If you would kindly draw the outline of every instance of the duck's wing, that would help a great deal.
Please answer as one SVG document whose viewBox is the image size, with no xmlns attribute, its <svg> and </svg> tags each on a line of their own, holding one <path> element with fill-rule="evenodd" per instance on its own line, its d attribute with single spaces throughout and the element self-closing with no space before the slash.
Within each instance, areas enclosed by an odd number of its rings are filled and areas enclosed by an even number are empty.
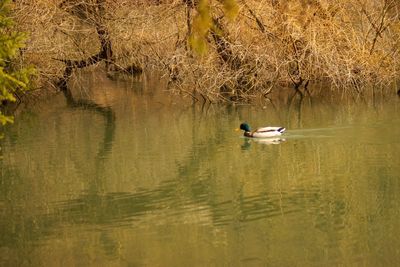
<svg viewBox="0 0 400 267">
<path fill-rule="evenodd" d="M 254 132 L 260 133 L 277 132 L 283 133 L 286 129 L 283 127 L 267 126 L 269 127 L 265 127 L 259 128 Z"/>
</svg>

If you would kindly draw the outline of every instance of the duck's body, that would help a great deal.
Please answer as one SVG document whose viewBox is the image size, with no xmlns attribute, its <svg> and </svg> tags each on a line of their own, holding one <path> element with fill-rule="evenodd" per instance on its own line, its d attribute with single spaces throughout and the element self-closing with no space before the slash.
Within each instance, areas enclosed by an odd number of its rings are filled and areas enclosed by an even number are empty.
<svg viewBox="0 0 400 267">
<path fill-rule="evenodd" d="M 244 136 L 254 138 L 265 138 L 279 136 L 283 134 L 286 129 L 283 127 L 276 127 L 272 126 L 259 128 L 254 131 L 250 131 L 250 127 L 247 123 L 243 123 L 240 125 L 240 129 L 245 131 L 244 132 Z"/>
</svg>

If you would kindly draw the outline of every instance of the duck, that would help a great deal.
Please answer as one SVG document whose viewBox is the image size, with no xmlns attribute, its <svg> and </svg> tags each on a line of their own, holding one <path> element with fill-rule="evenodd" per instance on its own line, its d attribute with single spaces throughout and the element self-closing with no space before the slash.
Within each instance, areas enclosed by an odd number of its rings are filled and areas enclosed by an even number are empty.
<svg viewBox="0 0 400 267">
<path fill-rule="evenodd" d="M 286 129 L 283 127 L 270 126 L 264 127 L 259 128 L 254 131 L 251 131 L 250 126 L 246 123 L 241 123 L 239 129 L 236 130 L 242 130 L 244 131 L 244 135 L 245 137 L 256 138 L 267 138 L 271 137 L 280 136 L 284 133 Z"/>
</svg>

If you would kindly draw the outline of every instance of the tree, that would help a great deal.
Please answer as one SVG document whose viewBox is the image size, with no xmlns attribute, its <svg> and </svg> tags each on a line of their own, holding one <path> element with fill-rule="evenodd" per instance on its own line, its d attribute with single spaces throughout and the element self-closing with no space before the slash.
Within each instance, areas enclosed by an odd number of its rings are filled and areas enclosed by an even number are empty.
<svg viewBox="0 0 400 267">
<path fill-rule="evenodd" d="M 200 53 L 204 53 L 207 49 L 207 37 L 210 29 L 214 28 L 214 32 L 218 28 L 213 21 L 213 17 L 210 10 L 213 1 L 205 0 L 183 0 L 189 8 L 193 7 L 197 9 L 198 14 L 193 20 L 193 31 L 190 32 L 189 41 L 190 45 L 194 48 L 194 50 Z M 224 0 L 220 1 L 214 1 L 220 3 L 221 1 L 223 8 L 226 17 L 232 20 L 236 17 L 239 11 L 239 8 L 236 0 Z"/>
<path fill-rule="evenodd" d="M 33 72 L 32 68 L 18 68 L 15 63 L 15 61 L 19 54 L 20 49 L 24 47 L 25 36 L 24 34 L 15 30 L 12 18 L 10 16 L 10 6 L 11 4 L 9 0 L 2 0 L 0 3 L 0 125 L 13 122 L 13 117 L 3 114 L 2 109 L 7 103 L 16 101 L 16 96 L 20 93 L 25 92 L 28 88 L 29 78 Z"/>
</svg>

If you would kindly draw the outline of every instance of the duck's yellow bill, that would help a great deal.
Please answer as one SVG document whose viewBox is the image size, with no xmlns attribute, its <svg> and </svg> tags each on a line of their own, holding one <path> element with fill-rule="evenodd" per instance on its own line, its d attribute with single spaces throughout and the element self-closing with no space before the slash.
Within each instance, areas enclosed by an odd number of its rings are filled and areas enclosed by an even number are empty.
<svg viewBox="0 0 400 267">
<path fill-rule="evenodd" d="M 240 131 L 240 128 L 236 128 L 235 131 Z"/>
</svg>

